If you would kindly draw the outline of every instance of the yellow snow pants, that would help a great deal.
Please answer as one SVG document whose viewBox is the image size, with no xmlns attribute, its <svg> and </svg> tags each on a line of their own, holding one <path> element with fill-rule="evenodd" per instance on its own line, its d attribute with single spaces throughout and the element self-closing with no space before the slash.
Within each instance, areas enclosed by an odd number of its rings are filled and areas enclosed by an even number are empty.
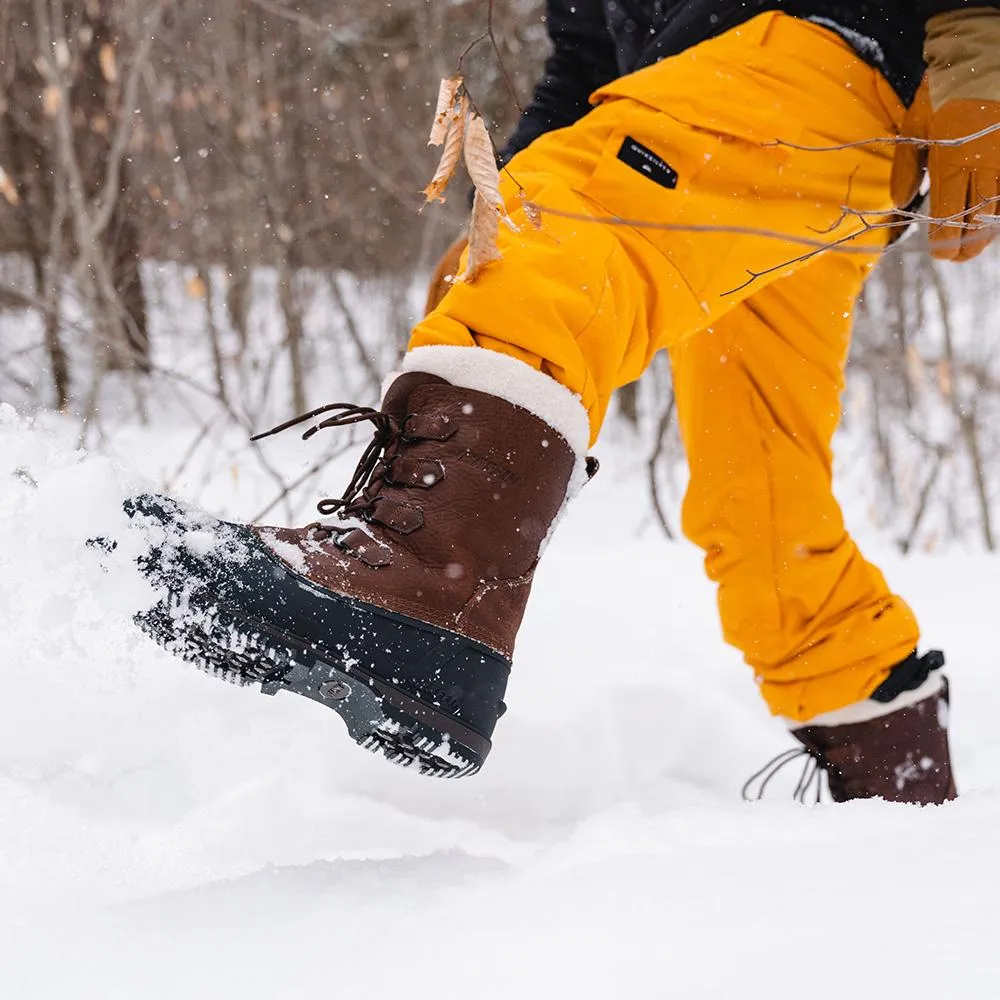
<svg viewBox="0 0 1000 1000">
<path fill-rule="evenodd" d="M 412 333 L 410 347 L 438 344 L 479 346 L 513 355 L 554 377 L 583 398 L 595 440 L 613 390 L 639 377 L 657 350 L 669 348 L 691 478 L 682 516 L 685 533 L 706 552 L 706 570 L 716 584 L 724 636 L 743 652 L 773 713 L 800 722 L 865 698 L 918 643 L 915 616 L 849 538 L 831 488 L 831 438 L 837 426 L 853 304 L 886 239 L 884 230 L 866 228 L 858 214 L 889 210 L 892 145 L 873 143 L 829 148 L 896 134 L 905 110 L 883 77 L 827 28 L 772 11 L 690 50 L 615 81 L 593 95 L 594 108 L 573 126 L 544 134 L 511 161 L 500 190 L 520 233 L 501 230 L 502 261 L 488 266 L 473 284 L 458 282 Z M 528 217 L 526 201 L 541 207 L 540 229 Z M 841 251 L 816 249 L 843 241 Z"/>
</svg>

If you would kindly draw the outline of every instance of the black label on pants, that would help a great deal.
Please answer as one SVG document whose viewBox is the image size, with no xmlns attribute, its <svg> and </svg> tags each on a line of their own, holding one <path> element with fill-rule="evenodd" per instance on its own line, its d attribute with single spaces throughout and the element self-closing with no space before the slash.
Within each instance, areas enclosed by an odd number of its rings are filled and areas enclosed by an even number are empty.
<svg viewBox="0 0 1000 1000">
<path fill-rule="evenodd" d="M 678 177 L 677 172 L 663 159 L 630 136 L 626 136 L 618 153 L 619 160 L 648 177 L 656 183 L 668 189 L 676 188 Z"/>
</svg>

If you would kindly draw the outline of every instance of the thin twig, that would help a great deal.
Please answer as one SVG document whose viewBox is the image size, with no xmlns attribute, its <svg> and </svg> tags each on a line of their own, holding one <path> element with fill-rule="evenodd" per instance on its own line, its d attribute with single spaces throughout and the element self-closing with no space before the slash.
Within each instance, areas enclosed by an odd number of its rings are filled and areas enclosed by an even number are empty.
<svg viewBox="0 0 1000 1000">
<path fill-rule="evenodd" d="M 877 137 L 829 146 L 813 146 L 798 144 L 778 139 L 761 144 L 766 147 L 782 147 L 807 152 L 829 152 L 868 147 L 874 145 L 914 145 L 924 147 L 936 146 L 945 147 L 958 147 L 1000 131 L 1000 123 L 983 128 L 975 133 L 952 139 L 934 139 L 904 136 L 891 136 Z"/>
<path fill-rule="evenodd" d="M 332 29 L 332 25 L 323 25 L 296 10 L 291 9 L 271 0 L 246 0 L 250 3 L 266 11 L 298 24 L 314 32 L 329 34 Z"/>
<path fill-rule="evenodd" d="M 148 62 L 167 0 L 158 0 L 148 15 L 143 26 L 143 37 L 133 56 L 122 94 L 122 100 L 115 134 L 107 154 L 104 182 L 100 193 L 93 203 L 100 207 L 90 222 L 90 237 L 95 240 L 104 232 L 111 220 L 121 194 L 120 176 L 125 152 L 134 132 L 140 80 L 144 69 Z"/>
<path fill-rule="evenodd" d="M 171 492 L 175 483 L 184 472 L 201 444 L 211 432 L 213 428 L 212 422 L 207 420 L 202 422 L 202 426 L 191 442 L 172 473 L 165 477 L 162 484 L 164 492 Z"/>
<path fill-rule="evenodd" d="M 643 230 L 691 233 L 710 233 L 753 236 L 821 250 L 834 248 L 840 241 L 825 241 L 790 233 L 747 226 L 712 224 L 658 222 L 616 215 L 607 215 L 561 210 L 526 198 L 522 203 L 525 210 L 572 220 L 612 226 L 620 226 Z M 866 223 L 863 229 L 852 234 L 850 238 L 855 238 L 871 231 L 897 229 L 904 223 L 893 221 L 877 223 Z M 908 213 L 905 223 L 919 222 L 935 225 L 953 225 L 951 218 L 939 218 Z M 967 216 L 999 201 L 1000 197 L 993 197 L 965 211 L 961 215 Z M 976 231 L 992 227 L 995 223 L 989 222 L 964 225 L 958 222 L 955 228 L 966 228 Z M 891 216 L 899 214 L 890 209 L 873 211 L 867 214 Z M 869 248 L 846 249 L 840 251 L 869 254 L 873 251 Z"/>
<path fill-rule="evenodd" d="M 557 209 L 525 198 L 522 205 L 526 211 L 579 221 L 644 230 L 691 233 L 710 233 L 751 236 L 810 248 L 809 252 L 758 272 L 747 270 L 748 280 L 740 285 L 721 294 L 730 295 L 742 290 L 758 278 L 795 265 L 828 251 L 869 256 L 886 251 L 885 247 L 853 247 L 846 245 L 872 232 L 884 230 L 891 231 L 918 220 L 933 225 L 953 225 L 949 219 L 938 219 L 929 216 L 918 219 L 892 220 L 880 223 L 867 222 L 861 215 L 862 228 L 836 240 L 825 241 L 788 233 L 751 227 L 708 224 L 661 223 L 613 215 L 605 216 Z M 970 228 L 977 231 L 996 227 L 997 223 L 986 221 L 968 226 L 958 223 L 955 228 Z M 990 198 L 961 214 L 968 216 L 1000 200 L 1000 198 Z M 962 241 L 958 238 L 939 242 L 939 248 L 960 246 Z M 898 242 L 891 247 L 893 252 L 907 252 L 905 246 Z M 871 213 L 883 215 L 895 214 L 888 210 Z"/>
<path fill-rule="evenodd" d="M 464 61 L 474 48 L 484 40 L 489 39 L 497 60 L 506 87 L 513 103 L 519 114 L 523 114 L 524 110 L 519 101 L 510 76 L 505 64 L 495 35 L 493 22 L 494 10 L 494 0 L 488 0 L 487 9 L 487 28 L 470 42 L 459 56 L 457 67 L 458 74 L 462 74 Z"/>
<path fill-rule="evenodd" d="M 328 276 L 328 286 L 334 302 L 341 313 L 348 336 L 356 350 L 358 359 L 368 378 L 370 388 L 377 394 L 380 390 L 382 379 L 382 374 L 370 358 L 359 328 L 342 292 L 338 279 L 338 274 L 331 272 Z"/>
<path fill-rule="evenodd" d="M 285 502 L 287 511 L 291 510 L 288 501 L 291 493 L 303 485 L 332 461 L 339 457 L 355 446 L 353 438 L 334 451 L 326 453 L 323 457 L 319 459 L 303 473 L 295 479 L 287 483 L 281 491 L 274 499 L 251 518 L 254 523 L 259 522 L 265 517 L 280 503 Z"/>
<path fill-rule="evenodd" d="M 920 491 L 916 508 L 914 512 L 908 532 L 898 542 L 901 553 L 905 555 L 909 553 L 928 507 L 930 498 L 945 461 L 951 454 L 950 449 L 944 445 L 938 445 L 935 449 L 935 459 Z"/>
<path fill-rule="evenodd" d="M 654 511 L 661 527 L 668 539 L 672 541 L 675 537 L 661 503 L 657 479 L 657 467 L 665 446 L 667 432 L 672 421 L 676 400 L 676 393 L 671 389 L 669 401 L 661 414 L 656 431 L 656 444 L 647 464 L 647 473 L 651 499 Z"/>
</svg>

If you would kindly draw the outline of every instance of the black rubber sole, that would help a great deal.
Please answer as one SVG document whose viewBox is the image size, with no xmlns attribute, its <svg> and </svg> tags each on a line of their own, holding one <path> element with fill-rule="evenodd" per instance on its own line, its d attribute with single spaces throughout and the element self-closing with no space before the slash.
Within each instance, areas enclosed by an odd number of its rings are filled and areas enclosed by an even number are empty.
<svg viewBox="0 0 1000 1000">
<path fill-rule="evenodd" d="M 140 627 L 162 646 L 209 673 L 241 685 L 259 684 L 265 695 L 287 690 L 327 706 L 342 717 L 353 741 L 423 775 L 457 777 L 478 772 L 491 749 L 490 737 L 504 708 L 503 700 L 510 664 L 500 653 L 457 633 L 321 587 L 280 560 L 252 529 L 218 520 L 161 496 L 143 494 L 126 500 L 125 509 L 150 546 L 136 564 L 161 596 L 159 603 L 136 618 Z"/>
<path fill-rule="evenodd" d="M 213 676 L 241 686 L 260 684 L 261 693 L 272 695 L 284 689 L 308 698 L 334 710 L 344 720 L 350 737 L 361 747 L 422 775 L 437 777 L 464 777 L 479 771 L 490 749 L 489 740 L 429 705 L 409 697 L 350 663 L 337 663 L 292 636 L 276 632 L 223 605 L 196 607 L 170 596 L 136 618 L 138 626 L 162 647 Z"/>
</svg>

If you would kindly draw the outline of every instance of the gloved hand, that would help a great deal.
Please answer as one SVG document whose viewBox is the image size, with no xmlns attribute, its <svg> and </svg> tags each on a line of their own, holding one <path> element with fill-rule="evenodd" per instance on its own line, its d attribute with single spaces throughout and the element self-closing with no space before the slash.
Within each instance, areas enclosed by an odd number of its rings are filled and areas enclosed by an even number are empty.
<svg viewBox="0 0 1000 1000">
<path fill-rule="evenodd" d="M 467 245 L 467 239 L 463 236 L 457 240 L 450 246 L 441 259 L 429 283 L 424 315 L 426 315 L 435 309 L 451 286 L 451 281 L 458 272 L 460 264 L 460 258 Z"/>
<path fill-rule="evenodd" d="M 898 145 L 892 173 L 892 194 L 897 206 L 906 206 L 916 195 L 922 178 L 924 161 L 930 174 L 931 216 L 967 225 L 983 225 L 983 217 L 1000 214 L 1000 10 L 989 8 L 969 8 L 932 17 L 928 22 L 924 56 L 928 65 L 927 76 L 903 123 L 903 135 L 929 141 L 928 145 Z M 987 223 L 979 229 L 944 223 L 930 226 L 931 254 L 939 259 L 962 261 L 978 255 L 1000 231 L 1000 226 Z M 993 127 L 997 130 L 958 145 L 934 144 L 973 135 Z"/>
</svg>

